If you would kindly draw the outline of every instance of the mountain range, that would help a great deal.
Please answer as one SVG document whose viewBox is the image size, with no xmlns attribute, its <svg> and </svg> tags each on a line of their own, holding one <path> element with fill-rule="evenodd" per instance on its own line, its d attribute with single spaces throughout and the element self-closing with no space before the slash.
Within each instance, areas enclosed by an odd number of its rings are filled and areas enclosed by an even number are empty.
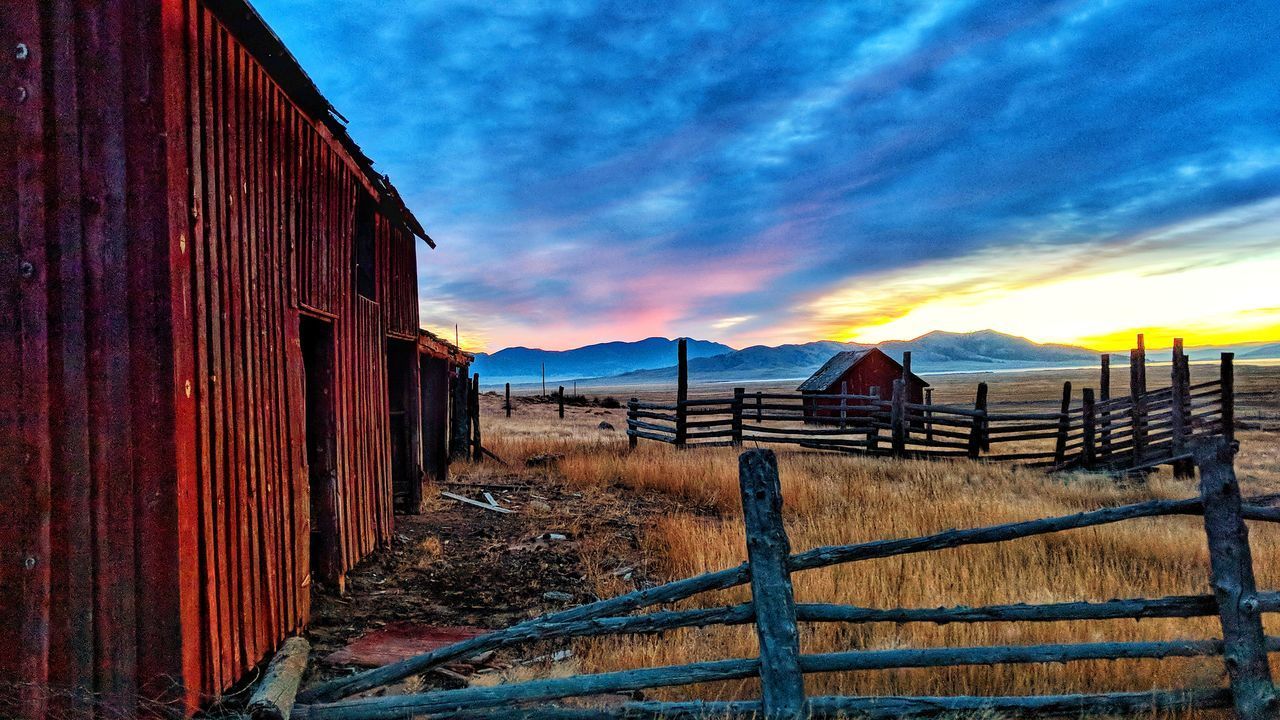
<svg viewBox="0 0 1280 720">
<path fill-rule="evenodd" d="M 608 342 L 565 351 L 547 351 L 521 347 L 505 349 L 491 354 L 478 353 L 474 367 L 486 385 L 499 383 L 534 384 L 540 380 L 542 363 L 546 364 L 547 383 L 575 381 L 581 386 L 666 384 L 675 380 L 676 340 L 655 337 L 636 342 Z M 1078 346 L 1040 343 L 991 330 L 968 333 L 932 332 L 911 340 L 882 342 L 877 346 L 897 360 L 905 350 L 913 352 L 913 369 L 921 373 L 970 372 L 1096 365 L 1099 352 Z M 720 343 L 690 339 L 688 345 L 690 379 L 694 382 L 722 382 L 763 380 L 804 379 L 839 351 L 873 347 L 866 344 L 821 341 L 773 346 L 758 345 L 736 350 Z M 1252 343 L 1234 347 L 1188 348 L 1188 355 L 1194 360 L 1215 357 L 1220 350 L 1235 350 L 1240 358 L 1256 359 L 1280 357 L 1280 343 Z M 1113 359 L 1118 366 L 1127 362 L 1127 353 Z M 1151 360 L 1164 359 L 1153 353 Z"/>
<path fill-rule="evenodd" d="M 535 383 L 542 379 L 544 368 L 547 382 L 571 381 L 576 379 L 605 377 L 648 368 L 657 368 L 672 365 L 677 353 L 677 340 L 657 336 L 634 342 L 606 342 L 563 351 L 551 351 L 522 347 L 507 348 L 491 354 L 477 353 L 472 369 L 480 374 L 483 382 Z M 687 343 L 688 358 L 693 359 L 734 352 L 732 347 L 709 341 L 689 339 Z"/>
</svg>

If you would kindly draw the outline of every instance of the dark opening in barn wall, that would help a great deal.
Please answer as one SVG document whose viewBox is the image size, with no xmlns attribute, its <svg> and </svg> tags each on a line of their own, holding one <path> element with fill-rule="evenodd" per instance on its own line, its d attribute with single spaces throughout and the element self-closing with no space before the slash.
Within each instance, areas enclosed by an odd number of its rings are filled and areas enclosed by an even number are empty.
<svg viewBox="0 0 1280 720">
<path fill-rule="evenodd" d="M 416 419 L 419 409 L 416 371 L 417 351 L 416 344 L 407 340 L 387 339 L 387 384 L 391 455 L 392 486 L 396 509 L 402 512 L 417 512 L 421 502 L 420 439 Z"/>
<path fill-rule="evenodd" d="M 446 479 L 448 464 L 448 442 L 447 438 L 449 403 L 449 362 L 443 358 L 423 356 L 420 367 L 421 387 L 422 437 L 423 467 L 428 479 L 433 482 L 440 482 Z"/>
<path fill-rule="evenodd" d="M 357 292 L 360 296 L 377 301 L 376 242 L 376 200 L 366 192 L 357 192 L 358 197 L 354 223 L 353 264 L 355 271 L 355 284 Z"/>
<path fill-rule="evenodd" d="M 310 495 L 310 563 L 313 579 L 330 584 L 341 583 L 341 566 L 339 561 L 337 503 L 336 415 L 334 385 L 335 342 L 332 322 L 303 315 L 300 321 L 300 335 L 304 372 L 305 429 Z"/>
</svg>

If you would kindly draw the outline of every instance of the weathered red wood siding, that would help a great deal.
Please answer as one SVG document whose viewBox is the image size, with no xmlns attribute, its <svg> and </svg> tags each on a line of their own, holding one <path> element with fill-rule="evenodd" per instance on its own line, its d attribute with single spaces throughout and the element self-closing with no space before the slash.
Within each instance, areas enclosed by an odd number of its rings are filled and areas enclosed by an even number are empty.
<svg viewBox="0 0 1280 720">
<path fill-rule="evenodd" d="M 162 42 L 169 7 L 141 0 L 95 3 L 52 0 L 0 4 L 0 38 L 5 48 L 0 72 L 6 91 L 0 99 L 0 385 L 0 585 L 0 679 L 0 717 L 86 717 L 96 712 L 125 717 L 138 712 L 138 693 L 164 702 L 184 700 L 173 682 L 197 667 L 198 656 L 184 640 L 182 612 L 199 565 L 183 566 L 178 553 L 186 485 L 178 479 L 186 451 L 174 438 L 185 426 L 183 385 L 177 383 L 172 327 L 175 310 L 170 264 L 176 261 L 166 119 L 168 96 L 161 77 L 178 52 Z"/>
<path fill-rule="evenodd" d="M 190 708 L 237 680 L 307 619 L 310 600 L 310 505 L 299 323 L 302 312 L 333 323 L 336 358 L 338 566 L 343 572 L 389 536 L 393 524 L 385 348 L 388 336 L 416 338 L 417 310 L 414 236 L 389 216 L 377 216 L 377 302 L 353 292 L 352 244 L 357 197 L 377 190 L 329 128 L 303 108 L 214 13 L 234 4 L 200 0 L 51 1 L 0 4 L 0 82 L 10 90 L 0 100 L 0 460 L 0 618 L 0 716 L 117 717 L 149 713 L 151 700 Z"/>
<path fill-rule="evenodd" d="M 196 374 L 199 436 L 203 526 L 199 548 L 211 570 L 202 603 L 211 643 L 207 658 L 210 689 L 224 688 L 306 621 L 309 603 L 309 485 L 306 466 L 298 312 L 329 318 L 334 326 L 338 477 L 332 502 L 338 521 L 338 571 L 344 572 L 391 535 L 392 515 L 385 345 L 390 317 L 417 325 L 416 284 L 406 290 L 388 281 L 401 275 L 388 265 L 402 260 L 389 249 L 395 239 L 412 243 L 412 236 L 378 215 L 379 302 L 358 296 L 354 289 L 353 246 L 357 194 L 371 191 L 326 130 L 300 110 L 219 20 L 199 3 L 190 2 L 187 35 L 196 72 L 189 83 L 189 104 L 194 112 L 190 148 L 193 195 L 202 205 L 192 229 L 198 247 L 194 257 L 195 356 L 207 366 Z"/>
</svg>

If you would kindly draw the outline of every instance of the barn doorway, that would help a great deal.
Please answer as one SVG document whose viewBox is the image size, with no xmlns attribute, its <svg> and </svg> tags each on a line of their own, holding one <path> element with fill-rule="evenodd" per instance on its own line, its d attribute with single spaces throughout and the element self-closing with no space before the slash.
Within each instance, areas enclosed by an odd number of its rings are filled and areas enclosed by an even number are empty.
<svg viewBox="0 0 1280 720">
<path fill-rule="evenodd" d="M 333 324 L 327 321 L 303 315 L 300 321 L 300 340 L 304 370 L 305 429 L 310 496 L 310 555 L 313 580 L 337 586 L 341 590 L 342 579 L 338 559 L 337 483 L 338 479 L 336 436 L 335 375 L 335 345 Z"/>
<path fill-rule="evenodd" d="M 396 509 L 402 512 L 417 513 L 421 505 L 422 497 L 418 421 L 417 349 L 413 342 L 393 339 L 387 339 L 387 383 L 391 453 L 392 486 Z"/>
<path fill-rule="evenodd" d="M 427 478 L 436 483 L 447 480 L 448 462 L 449 364 L 445 359 L 424 355 L 420 361 L 423 465 Z"/>
</svg>

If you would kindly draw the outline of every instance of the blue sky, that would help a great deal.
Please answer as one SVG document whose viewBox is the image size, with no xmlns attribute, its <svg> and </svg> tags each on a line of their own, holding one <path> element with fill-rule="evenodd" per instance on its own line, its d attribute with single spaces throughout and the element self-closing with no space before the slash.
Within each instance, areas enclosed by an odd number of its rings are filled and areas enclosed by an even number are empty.
<svg viewBox="0 0 1280 720">
<path fill-rule="evenodd" d="M 455 321 L 472 346 L 570 347 L 595 341 L 686 334 L 742 345 L 825 338 L 874 340 L 938 329 L 993 327 L 1039 339 L 1104 345 L 1134 330 L 1181 332 L 1206 341 L 1280 336 L 1280 80 L 1280 11 L 1270 2 L 951 2 L 783 3 L 439 2 L 260 0 L 255 5 L 349 122 L 352 136 L 392 179 L 440 246 L 419 255 L 423 325 L 451 331 Z M 1070 297 L 1100 291 L 1117 310 L 1071 306 Z M 1165 297 L 1193 283 L 1212 303 Z"/>
</svg>

